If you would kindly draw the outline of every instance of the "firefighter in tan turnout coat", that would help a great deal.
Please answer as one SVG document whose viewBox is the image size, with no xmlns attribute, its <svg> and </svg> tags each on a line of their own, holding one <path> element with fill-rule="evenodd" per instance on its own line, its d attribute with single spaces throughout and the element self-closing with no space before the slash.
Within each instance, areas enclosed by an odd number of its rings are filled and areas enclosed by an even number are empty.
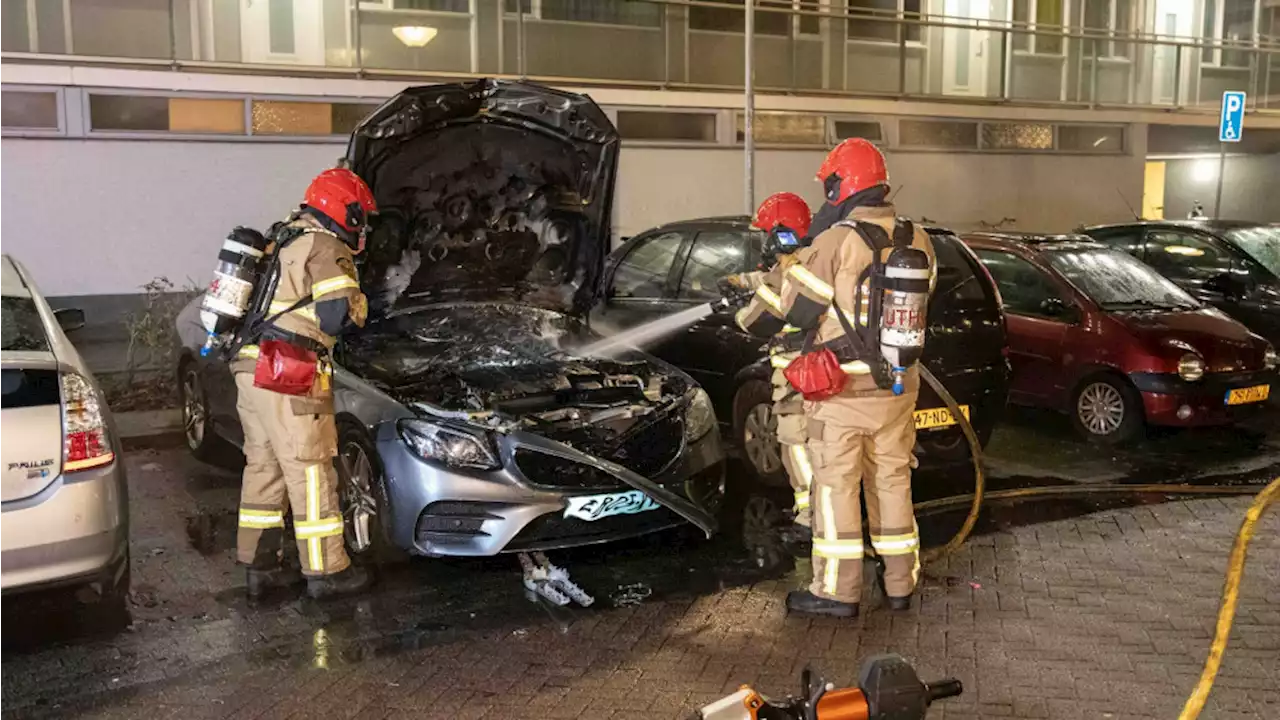
<svg viewBox="0 0 1280 720">
<path fill-rule="evenodd" d="M 239 511 L 238 560 L 248 566 L 248 591 L 251 597 L 297 580 L 295 572 L 281 566 L 286 511 L 291 509 L 299 556 L 309 595 L 318 598 L 363 590 L 370 580 L 365 569 L 352 565 L 344 549 L 343 520 L 338 501 L 338 481 L 333 463 L 337 452 L 330 353 L 338 334 L 348 327 L 364 325 L 368 304 L 359 287 L 353 254 L 362 250 L 366 225 L 375 205 L 371 191 L 359 177 L 346 169 L 330 169 L 316 177 L 307 190 L 301 211 L 275 236 L 279 273 L 263 329 L 251 343 L 241 348 L 231 364 L 238 391 L 237 409 L 243 426 L 246 463 Z M 299 394 L 287 394 L 261 386 L 262 357 L 269 340 L 315 354 L 314 381 Z"/>
<path fill-rule="evenodd" d="M 859 494 L 865 494 L 871 547 L 882 562 L 884 587 L 891 609 L 908 609 L 919 573 L 919 538 L 912 507 L 911 474 L 915 436 L 914 411 L 921 378 L 914 363 L 902 371 L 900 394 L 888 389 L 886 366 L 876 343 L 880 318 L 868 316 L 872 266 L 881 268 L 894 247 L 916 248 L 922 263 L 913 289 L 926 294 L 932 287 L 937 263 L 926 231 L 898 217 L 887 200 L 888 178 L 883 156 L 873 144 L 857 138 L 843 142 L 829 154 L 818 174 L 828 202 L 821 214 L 833 215 L 840 220 L 821 232 L 784 273 L 780 302 L 782 315 L 790 325 L 816 333 L 815 342 L 834 351 L 848 379 L 843 391 L 827 400 L 805 401 L 809 457 L 814 478 L 810 492 L 813 517 L 813 581 L 808 589 L 789 593 L 786 605 L 791 612 L 853 617 L 858 613 L 865 548 Z M 924 328 L 923 310 L 915 320 Z"/>
</svg>

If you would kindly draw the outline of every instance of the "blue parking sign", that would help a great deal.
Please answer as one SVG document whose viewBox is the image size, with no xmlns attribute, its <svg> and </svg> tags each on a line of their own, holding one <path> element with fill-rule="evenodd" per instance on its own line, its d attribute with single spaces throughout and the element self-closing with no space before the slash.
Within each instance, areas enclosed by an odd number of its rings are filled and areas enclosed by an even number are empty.
<svg viewBox="0 0 1280 720">
<path fill-rule="evenodd" d="M 1241 142 L 1246 93 L 1242 91 L 1228 91 L 1223 94 L 1221 110 L 1219 137 L 1220 142 Z"/>
</svg>

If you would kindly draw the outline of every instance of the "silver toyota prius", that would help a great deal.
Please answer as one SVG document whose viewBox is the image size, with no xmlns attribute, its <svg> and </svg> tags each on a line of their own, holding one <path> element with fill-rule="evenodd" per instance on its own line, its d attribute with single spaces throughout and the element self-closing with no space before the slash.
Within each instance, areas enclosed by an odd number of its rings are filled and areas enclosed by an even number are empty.
<svg viewBox="0 0 1280 720">
<path fill-rule="evenodd" d="M 367 327 L 346 336 L 336 349 L 335 395 L 346 541 L 352 555 L 481 556 L 600 543 L 690 523 L 711 534 L 724 489 L 724 458 L 715 415 L 707 394 L 683 371 L 636 350 L 595 357 L 587 347 L 598 338 L 586 318 L 596 300 L 607 251 L 619 136 L 604 112 L 586 96 L 525 84 L 487 80 L 407 89 L 383 105 L 354 131 L 345 162 L 371 185 L 380 211 L 365 252 L 358 257 L 362 286 L 371 303 Z M 211 457 L 219 439 L 241 443 L 234 384 L 223 362 L 188 349 L 178 364 L 189 447 L 200 457 Z M 189 349 L 204 340 L 191 305 L 178 322 Z"/>
<path fill-rule="evenodd" d="M 89 585 L 107 599 L 121 599 L 128 593 L 129 571 L 127 486 L 120 446 L 103 393 L 62 330 L 84 324 L 82 310 L 52 310 L 21 265 L 6 255 L 0 257 L 0 317 L 2 321 L 0 365 L 3 381 L 2 421 L 3 499 L 0 521 L 0 583 L 5 594 L 54 586 Z"/>
</svg>

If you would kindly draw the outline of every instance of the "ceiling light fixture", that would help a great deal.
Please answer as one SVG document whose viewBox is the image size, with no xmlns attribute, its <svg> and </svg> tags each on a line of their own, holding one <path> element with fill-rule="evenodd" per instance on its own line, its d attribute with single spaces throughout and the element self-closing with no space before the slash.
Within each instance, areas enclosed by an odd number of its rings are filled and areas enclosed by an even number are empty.
<svg viewBox="0 0 1280 720">
<path fill-rule="evenodd" d="M 412 48 L 419 48 L 423 47 L 436 37 L 438 33 L 438 29 L 433 27 L 419 26 L 396 26 L 392 31 L 396 38 L 405 45 Z"/>
</svg>

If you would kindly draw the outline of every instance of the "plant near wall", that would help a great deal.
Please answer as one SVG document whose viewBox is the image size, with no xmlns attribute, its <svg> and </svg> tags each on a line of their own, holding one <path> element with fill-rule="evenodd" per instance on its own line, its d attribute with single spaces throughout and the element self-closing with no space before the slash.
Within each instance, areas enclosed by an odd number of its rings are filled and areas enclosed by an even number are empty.
<svg viewBox="0 0 1280 720">
<path fill-rule="evenodd" d="M 125 314 L 124 325 L 128 339 L 123 370 L 113 382 L 106 383 L 104 388 L 110 406 L 117 411 L 170 407 L 176 404 L 176 389 L 173 371 L 180 342 L 176 327 L 176 318 L 181 311 L 202 289 L 189 280 L 181 288 L 166 277 L 160 276 L 141 286 L 144 293 L 142 308 Z"/>
</svg>

